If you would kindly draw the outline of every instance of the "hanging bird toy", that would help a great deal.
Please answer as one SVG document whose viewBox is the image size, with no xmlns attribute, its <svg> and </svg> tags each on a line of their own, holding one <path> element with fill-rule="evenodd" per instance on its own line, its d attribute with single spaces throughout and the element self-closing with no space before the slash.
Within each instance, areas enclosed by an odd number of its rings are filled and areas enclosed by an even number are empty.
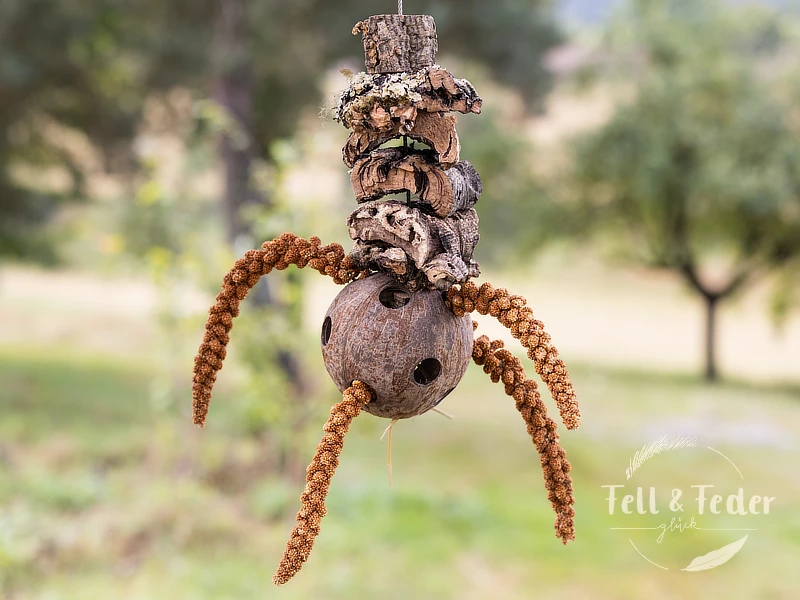
<svg viewBox="0 0 800 600">
<path fill-rule="evenodd" d="M 359 207 L 346 220 L 354 246 L 348 256 L 339 244 L 321 245 L 319 238 L 303 239 L 288 232 L 245 254 L 224 278 L 222 289 L 210 311 L 204 338 L 195 361 L 193 387 L 193 420 L 203 427 L 217 373 L 221 369 L 238 307 L 262 276 L 291 266 L 310 267 L 345 286 L 328 310 L 321 328 L 322 355 L 328 372 L 344 397 L 334 406 L 308 471 L 295 526 L 273 580 L 278 586 L 290 580 L 308 558 L 326 511 L 325 500 L 350 423 L 362 411 L 394 421 L 414 417 L 434 409 L 459 384 L 471 359 L 513 398 L 540 456 L 548 496 L 556 513 L 555 532 L 564 543 L 574 538 L 574 504 L 570 465 L 560 444 L 556 423 L 548 416 L 536 383 L 526 377 L 520 361 L 498 341 L 473 337 L 472 311 L 497 318 L 521 343 L 556 402 L 564 425 L 570 430 L 579 426 L 580 413 L 569 375 L 550 338 L 524 298 L 486 283 L 479 286 L 471 281 L 481 273 L 472 255 L 479 239 L 478 216 L 474 208 L 482 189 L 480 177 L 469 162 L 462 160 L 454 113 L 480 113 L 482 102 L 473 85 L 435 64 L 438 45 L 434 20 L 428 15 L 402 15 L 402 4 L 398 15 L 377 15 L 357 24 L 352 32 L 363 36 L 367 72 L 355 75 L 342 95 L 335 119 L 352 131 L 342 151 Z M 403 146 L 383 147 L 389 141 L 400 138 Z M 401 199 L 381 199 L 399 192 Z"/>
</svg>

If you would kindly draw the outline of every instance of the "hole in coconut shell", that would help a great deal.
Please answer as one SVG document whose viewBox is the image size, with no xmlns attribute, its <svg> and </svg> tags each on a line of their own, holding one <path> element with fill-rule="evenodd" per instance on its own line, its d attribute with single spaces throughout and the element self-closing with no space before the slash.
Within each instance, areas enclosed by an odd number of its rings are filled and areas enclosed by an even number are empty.
<svg viewBox="0 0 800 600">
<path fill-rule="evenodd" d="M 429 385 L 440 376 L 442 367 L 441 363 L 436 358 L 427 358 L 416 365 L 413 373 L 413 377 L 416 383 L 420 385 Z"/>
<path fill-rule="evenodd" d="M 329 316 L 325 318 L 322 326 L 321 335 L 321 343 L 323 347 L 327 345 L 329 341 L 331 336 L 332 326 L 332 321 Z"/>
<path fill-rule="evenodd" d="M 399 309 L 407 305 L 411 299 L 411 293 L 403 288 L 397 287 L 387 287 L 379 293 L 379 300 L 384 307 L 392 309 Z"/>
</svg>

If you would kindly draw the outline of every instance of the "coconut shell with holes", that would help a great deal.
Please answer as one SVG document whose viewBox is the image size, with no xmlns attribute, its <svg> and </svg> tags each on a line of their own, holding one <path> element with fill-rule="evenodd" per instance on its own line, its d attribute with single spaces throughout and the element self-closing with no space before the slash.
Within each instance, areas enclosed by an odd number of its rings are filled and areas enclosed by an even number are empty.
<svg viewBox="0 0 800 600">
<path fill-rule="evenodd" d="M 340 391 L 344 391 L 355 380 L 362 381 L 371 387 L 377 397 L 363 408 L 375 416 L 396 419 L 409 418 L 426 412 L 435 406 L 459 384 L 471 359 L 473 331 L 470 316 L 457 317 L 445 306 L 441 292 L 432 290 L 412 292 L 384 274 L 376 274 L 346 286 L 329 308 L 322 326 L 321 338 L 323 358 L 328 372 Z"/>
</svg>

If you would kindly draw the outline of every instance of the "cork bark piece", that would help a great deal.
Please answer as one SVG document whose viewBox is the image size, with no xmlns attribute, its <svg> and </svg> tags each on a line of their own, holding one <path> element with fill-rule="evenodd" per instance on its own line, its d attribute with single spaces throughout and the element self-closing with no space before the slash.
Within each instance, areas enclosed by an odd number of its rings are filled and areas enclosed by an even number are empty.
<svg viewBox="0 0 800 600">
<path fill-rule="evenodd" d="M 452 285 L 480 275 L 479 266 L 473 259 L 474 250 L 479 240 L 477 213 L 472 209 L 460 211 L 444 219 L 428 214 L 417 208 L 393 200 L 363 206 L 351 214 L 347 222 L 351 238 L 356 242 L 350 258 L 359 268 L 389 272 L 398 280 L 411 283 L 413 287 L 425 287 L 446 290 Z"/>
<path fill-rule="evenodd" d="M 438 165 L 430 152 L 420 152 L 405 148 L 387 148 L 374 151 L 368 156 L 357 161 L 350 175 L 352 188 L 359 203 L 378 199 L 390 194 L 405 191 L 418 195 L 420 202 L 430 206 L 441 217 L 446 217 L 460 210 L 472 208 L 477 201 L 482 191 L 482 185 L 478 174 L 468 161 L 462 161 L 446 171 Z"/>
<path fill-rule="evenodd" d="M 360 73 L 353 77 L 348 87 L 342 94 L 335 118 L 347 128 L 356 131 L 371 131 L 388 132 L 399 125 L 407 130 L 412 129 L 417 111 L 442 112 L 481 113 L 482 101 L 474 87 L 468 80 L 455 78 L 448 70 L 435 66 L 415 73 L 377 74 Z"/>
<path fill-rule="evenodd" d="M 406 135 L 410 138 L 428 145 L 435 152 L 435 160 L 445 169 L 449 169 L 459 161 L 460 155 L 460 143 L 456 128 L 457 120 L 455 116 L 442 113 L 432 113 L 421 111 L 417 115 L 410 130 L 406 130 L 403 124 L 397 123 L 390 131 L 356 131 L 351 133 L 343 150 L 343 157 L 345 164 L 352 169 L 358 160 L 369 154 L 384 144 L 402 135 Z"/>
<path fill-rule="evenodd" d="M 353 30 L 354 35 L 361 33 L 364 47 L 366 71 L 370 73 L 393 73 L 417 71 L 435 65 L 438 46 L 435 21 L 430 15 L 405 15 L 385 14 L 373 16 L 356 24 Z"/>
<path fill-rule="evenodd" d="M 423 98 L 416 105 L 418 109 L 434 112 L 446 112 L 450 111 L 479 114 L 482 107 L 482 100 L 473 85 L 467 79 L 457 79 L 448 71 L 439 67 L 434 67 L 427 71 L 424 83 L 417 90 Z"/>
</svg>

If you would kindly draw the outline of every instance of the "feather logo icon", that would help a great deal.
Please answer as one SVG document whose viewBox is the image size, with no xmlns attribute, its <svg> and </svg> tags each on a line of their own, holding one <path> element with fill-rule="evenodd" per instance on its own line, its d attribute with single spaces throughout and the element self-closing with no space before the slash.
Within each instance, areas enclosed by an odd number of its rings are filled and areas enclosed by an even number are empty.
<svg viewBox="0 0 800 600">
<path fill-rule="evenodd" d="M 727 562 L 740 551 L 748 537 L 749 534 L 740 539 L 717 550 L 695 558 L 691 562 L 683 571 L 691 572 L 708 570 L 721 565 Z"/>
<path fill-rule="evenodd" d="M 751 532 L 759 530 L 755 526 L 762 515 L 769 515 L 776 497 L 754 493 L 743 484 L 744 475 L 732 460 L 716 448 L 699 444 L 694 437 L 664 435 L 641 447 L 629 460 L 625 482 L 600 486 L 608 490 L 606 498 L 608 514 L 616 520 L 610 530 L 633 532 L 628 539 L 633 549 L 645 560 L 657 568 L 668 571 L 673 569 L 688 572 L 708 571 L 727 563 L 742 550 Z M 701 452 L 708 451 L 725 461 L 715 473 L 716 482 L 694 483 L 689 487 L 661 487 L 648 480 L 649 486 L 637 485 L 642 468 L 648 471 L 651 459 L 658 455 L 677 451 Z M 720 534 L 704 532 L 735 532 L 742 537 L 717 549 L 695 557 L 687 566 L 661 564 L 665 555 L 660 549 L 676 537 L 696 537 L 696 543 L 707 548 L 722 543 L 719 539 L 709 542 L 709 537 Z M 636 517 L 637 522 L 622 521 Z M 733 488 L 730 483 L 731 478 L 735 483 Z"/>
</svg>

